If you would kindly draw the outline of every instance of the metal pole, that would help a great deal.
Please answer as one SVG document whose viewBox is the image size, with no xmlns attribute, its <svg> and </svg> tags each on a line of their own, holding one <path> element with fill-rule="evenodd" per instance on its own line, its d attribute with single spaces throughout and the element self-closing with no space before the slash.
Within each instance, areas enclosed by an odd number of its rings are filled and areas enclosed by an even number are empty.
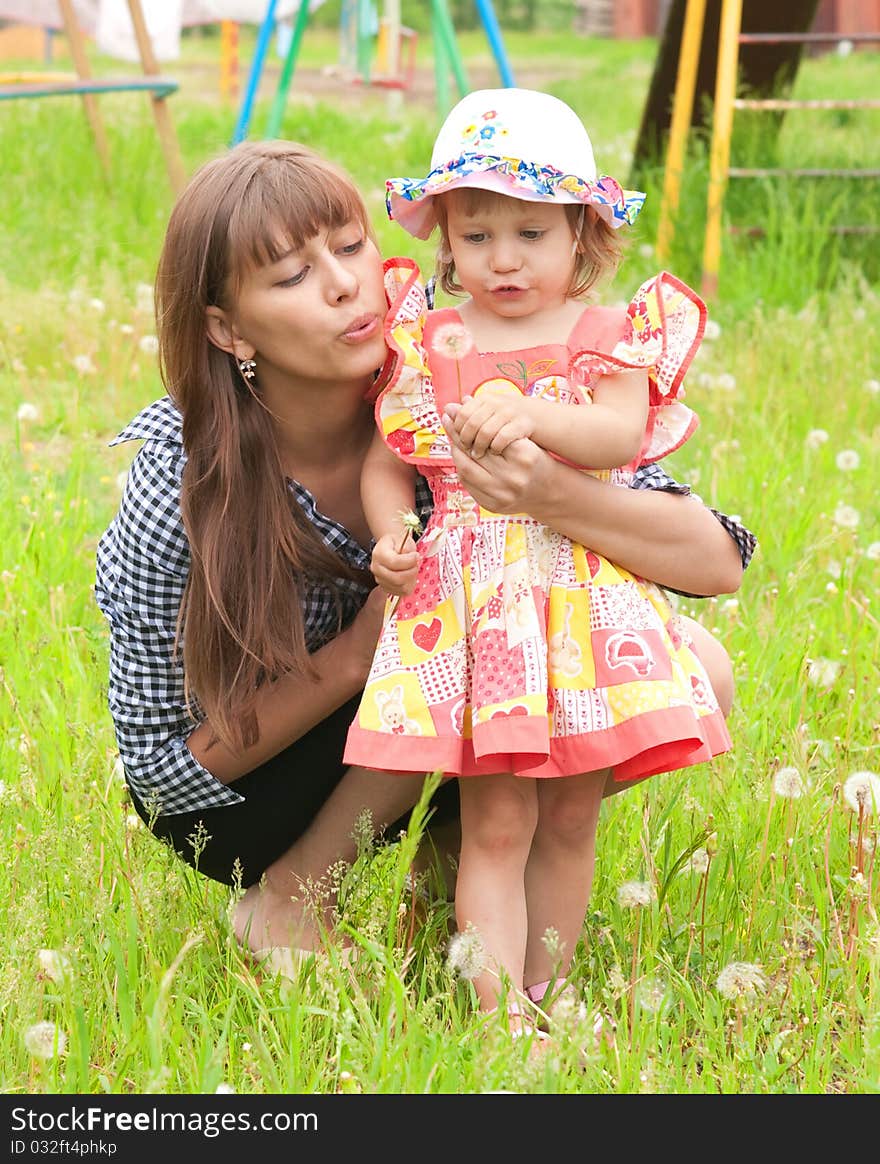
<svg viewBox="0 0 880 1164">
<path fill-rule="evenodd" d="M 267 138 L 274 138 L 279 134 L 287 97 L 306 24 L 309 16 L 309 7 L 308 0 L 301 0 L 278 86 L 267 123 Z"/>
<path fill-rule="evenodd" d="M 247 137 L 255 97 L 275 21 L 274 16 L 277 0 L 268 0 L 266 14 L 260 29 L 246 89 L 233 135 L 231 144 L 235 145 Z"/>
<path fill-rule="evenodd" d="M 722 210 L 727 178 L 737 81 L 738 41 L 741 26 L 742 0 L 723 0 L 722 6 L 713 117 L 713 123 L 707 208 L 707 216 L 703 258 L 702 291 L 705 297 L 712 298 L 717 291 L 721 249 Z"/>
<path fill-rule="evenodd" d="M 676 83 L 667 148 L 667 154 L 656 246 L 656 254 L 659 261 L 664 262 L 669 258 L 674 231 L 674 222 L 679 204 L 680 186 L 687 140 L 692 116 L 695 87 L 704 23 L 706 0 L 688 0 L 681 40 Z"/>
<path fill-rule="evenodd" d="M 476 0 L 476 6 L 499 71 L 500 76 L 504 87 L 515 87 L 515 81 L 507 58 L 499 25 L 494 10 L 492 0 Z"/>
</svg>

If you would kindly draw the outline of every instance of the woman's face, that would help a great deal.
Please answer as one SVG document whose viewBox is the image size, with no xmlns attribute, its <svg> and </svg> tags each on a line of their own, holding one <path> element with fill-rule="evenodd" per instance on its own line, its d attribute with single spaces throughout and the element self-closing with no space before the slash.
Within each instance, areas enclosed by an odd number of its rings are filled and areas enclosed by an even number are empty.
<svg viewBox="0 0 880 1164">
<path fill-rule="evenodd" d="M 349 383 L 368 384 L 387 356 L 383 325 L 387 309 L 380 254 L 358 221 L 314 236 L 298 249 L 289 251 L 273 264 L 246 268 L 230 309 L 224 313 L 240 341 L 235 350 L 240 359 L 249 357 L 251 348 L 257 364 L 256 377 L 261 389 L 284 391 L 293 379 L 299 387 Z"/>
</svg>

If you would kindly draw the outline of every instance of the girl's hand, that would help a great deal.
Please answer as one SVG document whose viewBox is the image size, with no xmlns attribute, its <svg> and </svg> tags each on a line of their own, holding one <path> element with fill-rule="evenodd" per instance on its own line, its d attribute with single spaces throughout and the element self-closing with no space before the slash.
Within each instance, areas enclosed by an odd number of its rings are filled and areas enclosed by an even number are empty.
<svg viewBox="0 0 880 1164">
<path fill-rule="evenodd" d="M 452 426 L 461 439 L 462 445 L 470 448 L 470 455 L 478 460 L 490 452 L 500 456 L 516 440 L 533 437 L 535 428 L 534 403 L 517 392 L 485 388 L 476 396 L 466 397 L 460 405 L 450 405 L 453 410 Z"/>
<path fill-rule="evenodd" d="M 464 442 L 455 423 L 456 415 L 462 406 L 453 403 L 449 405 L 442 418 L 443 425 L 449 436 L 451 453 L 456 470 L 463 485 L 482 507 L 496 513 L 539 513 L 544 503 L 551 498 L 560 465 L 549 454 L 529 439 L 518 439 L 507 446 L 500 456 L 491 451 L 477 460 L 472 457 L 469 445 Z"/>
<path fill-rule="evenodd" d="M 379 586 L 388 594 L 400 596 L 412 593 L 415 588 L 418 574 L 418 556 L 415 549 L 398 550 L 399 540 L 394 535 L 386 534 L 377 540 L 372 555 L 371 570 Z M 408 539 L 406 545 L 413 545 Z"/>
</svg>

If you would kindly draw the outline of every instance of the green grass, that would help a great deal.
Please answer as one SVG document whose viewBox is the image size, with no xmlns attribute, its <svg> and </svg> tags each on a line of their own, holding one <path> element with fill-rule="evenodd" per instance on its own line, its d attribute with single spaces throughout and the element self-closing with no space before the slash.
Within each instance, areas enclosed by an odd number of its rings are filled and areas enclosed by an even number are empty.
<svg viewBox="0 0 880 1164">
<path fill-rule="evenodd" d="M 725 642 L 735 661 L 739 690 L 730 724 L 735 749 L 710 766 L 660 777 L 606 805 L 600 825 L 596 884 L 577 959 L 578 1008 L 559 1014 L 555 1049 L 538 1065 L 476 1017 L 466 984 L 451 980 L 443 959 L 452 913 L 442 901 L 418 912 L 402 887 L 411 844 L 364 848 L 354 868 L 340 873 L 340 909 L 363 951 L 353 974 L 333 958 L 294 989 L 258 977 L 228 940 L 228 892 L 191 874 L 136 824 L 114 769 L 115 745 L 105 702 L 107 634 L 91 593 L 95 542 L 112 515 L 131 449 L 107 449 L 107 441 L 161 389 L 151 345 L 154 326 L 142 284 L 150 284 L 172 198 L 145 101 L 136 95 L 103 98 L 114 176 L 106 187 L 77 102 L 9 102 L 0 108 L 0 488 L 1 845 L 0 915 L 6 946 L 0 969 L 0 1090 L 15 1093 L 212 1092 L 223 1082 L 242 1092 L 877 1092 L 880 1075 L 880 932 L 877 927 L 876 813 L 860 823 L 840 794 L 851 772 L 878 771 L 878 648 L 880 393 L 878 274 L 872 248 L 814 230 L 834 211 L 878 213 L 865 198 L 802 187 L 730 192 L 727 217 L 760 213 L 771 231 L 766 239 L 725 239 L 720 292 L 710 308 L 721 334 L 705 342 L 688 385 L 702 428 L 669 465 L 711 504 L 741 514 L 760 537 L 760 548 L 736 598 L 682 602 Z M 368 193 L 384 251 L 407 250 L 429 268 L 432 249 L 409 241 L 381 212 L 382 179 L 423 170 L 438 117 L 429 102 L 391 109 L 383 93 L 324 92 L 321 101 L 294 85 L 283 128 L 348 166 Z M 584 114 L 602 169 L 625 175 L 650 74 L 652 45 L 510 36 L 507 44 L 515 71 L 538 61 L 550 87 Z M 752 157 L 869 158 L 876 134 L 871 115 L 809 122 L 790 117 L 778 140 L 740 137 Z M 186 84 L 171 102 L 187 172 L 228 142 L 236 110 Z M 688 168 L 671 269 L 698 283 L 705 197 L 705 157 L 698 146 Z M 812 95 L 859 95 L 876 89 L 880 57 L 809 60 L 797 83 Z M 614 295 L 625 299 L 652 270 L 659 171 Z M 717 990 L 718 974 L 733 960 L 761 965 L 767 989 L 736 1003 Z M 53 1021 L 66 1036 L 65 1054 L 44 1061 L 27 1052 L 23 1034 L 38 1021 Z M 644 911 L 621 908 L 617 888 L 629 880 L 653 881 L 659 898 Z M 461 39 L 469 71 L 495 84 L 484 39 L 476 34 Z M 774 773 L 796 767 L 806 788 L 798 800 L 773 793 Z M 59 983 L 38 962 L 43 949 L 64 951 L 71 968 Z M 332 62 L 333 43 L 314 34 L 303 67 Z M 696 849 L 709 852 L 705 873 L 688 866 Z M 859 468 L 838 468 L 838 453 L 858 453 Z M 271 88 L 258 105 L 254 126 L 265 124 Z M 192 50 L 210 65 L 205 41 Z"/>
</svg>

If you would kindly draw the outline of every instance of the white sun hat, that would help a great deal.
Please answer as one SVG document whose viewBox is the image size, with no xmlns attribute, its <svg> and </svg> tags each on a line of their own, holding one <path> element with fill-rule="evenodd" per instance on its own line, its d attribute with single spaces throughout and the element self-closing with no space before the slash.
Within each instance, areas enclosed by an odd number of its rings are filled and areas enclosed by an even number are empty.
<svg viewBox="0 0 880 1164">
<path fill-rule="evenodd" d="M 456 188 L 475 187 L 526 200 L 591 205 L 612 228 L 633 224 L 646 198 L 643 192 L 624 190 L 615 179 L 597 174 L 591 141 L 580 119 L 568 105 L 550 94 L 517 88 L 477 90 L 462 98 L 448 115 L 437 136 L 431 158 L 431 169 L 426 178 L 393 178 L 386 180 L 386 203 L 389 216 L 416 238 L 428 239 L 437 222 L 433 196 Z"/>
</svg>

